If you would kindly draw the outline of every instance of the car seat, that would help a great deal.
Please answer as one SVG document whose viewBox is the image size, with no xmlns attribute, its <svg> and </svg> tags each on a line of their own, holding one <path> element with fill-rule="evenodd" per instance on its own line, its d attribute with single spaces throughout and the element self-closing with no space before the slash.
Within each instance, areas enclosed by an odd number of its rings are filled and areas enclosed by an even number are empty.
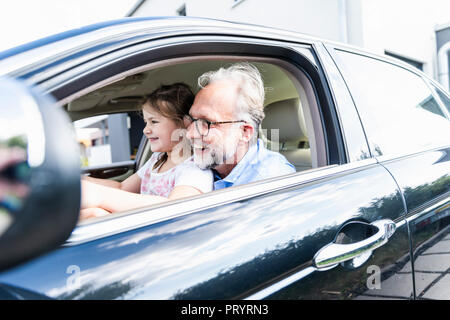
<svg viewBox="0 0 450 320">
<path fill-rule="evenodd" d="M 311 155 L 306 129 L 305 121 L 301 107 L 299 98 L 292 98 L 275 102 L 268 105 L 264 108 L 265 116 L 261 126 L 260 136 L 270 150 L 279 152 L 285 156 L 290 163 L 294 165 L 297 171 L 307 170 L 312 168 Z"/>
</svg>

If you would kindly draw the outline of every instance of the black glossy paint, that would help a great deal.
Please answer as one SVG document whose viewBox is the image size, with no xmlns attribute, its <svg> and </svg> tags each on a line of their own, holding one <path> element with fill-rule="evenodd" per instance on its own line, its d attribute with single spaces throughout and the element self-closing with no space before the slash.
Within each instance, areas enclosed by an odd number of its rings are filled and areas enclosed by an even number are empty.
<svg viewBox="0 0 450 320">
<path fill-rule="evenodd" d="M 325 169 L 323 179 L 280 192 L 239 202 L 173 219 L 140 229 L 72 247 L 65 247 L 1 276 L 0 282 L 10 283 L 60 299 L 227 299 L 241 297 L 243 293 L 255 291 L 259 286 L 303 265 L 308 266 L 315 253 L 322 247 L 333 240 L 338 230 L 346 221 L 356 219 L 369 222 L 383 218 L 397 219 L 403 215 L 403 208 L 395 183 L 385 169 L 378 165 L 371 165 L 363 170 L 346 172 L 338 175 L 327 177 Z M 349 276 L 342 288 L 342 297 L 347 297 L 347 292 L 364 285 L 366 277 L 356 277 L 351 273 L 341 269 L 339 273 Z M 306 298 L 329 297 L 317 291 L 320 285 L 288 294 L 292 298 Z M 73 265 L 80 269 L 80 287 L 75 289 L 70 285 L 73 274 L 66 272 Z M 327 271 L 318 273 L 321 279 L 327 275 Z M 370 188 L 366 187 L 367 179 L 373 181 Z"/>
<path fill-rule="evenodd" d="M 408 209 L 408 217 L 412 240 L 414 260 L 415 285 L 417 298 L 434 299 L 450 299 L 448 272 L 450 268 L 450 244 L 449 240 L 450 208 L 450 147 L 422 153 L 401 159 L 391 161 L 382 164 L 391 172 L 402 189 Z M 411 273 L 411 268 L 405 271 Z"/>
</svg>

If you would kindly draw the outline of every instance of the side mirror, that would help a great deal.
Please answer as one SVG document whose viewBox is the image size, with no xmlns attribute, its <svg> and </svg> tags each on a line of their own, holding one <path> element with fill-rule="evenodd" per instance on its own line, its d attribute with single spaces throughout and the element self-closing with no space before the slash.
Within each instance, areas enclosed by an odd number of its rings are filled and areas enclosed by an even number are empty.
<svg viewBox="0 0 450 320">
<path fill-rule="evenodd" d="M 59 108 L 51 97 L 40 92 L 35 88 L 31 88 L 17 80 L 2 78 L 0 82 L 0 272 L 57 247 L 69 237 L 78 220 L 80 205 L 80 161 L 78 148 L 74 134 L 70 127 L 69 117 Z"/>
</svg>

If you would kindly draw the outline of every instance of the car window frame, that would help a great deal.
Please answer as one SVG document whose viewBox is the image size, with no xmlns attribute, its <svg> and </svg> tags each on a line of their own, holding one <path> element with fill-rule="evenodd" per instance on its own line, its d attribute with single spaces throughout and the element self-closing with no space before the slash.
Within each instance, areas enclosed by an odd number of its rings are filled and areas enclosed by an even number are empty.
<svg viewBox="0 0 450 320">
<path fill-rule="evenodd" d="M 311 43 L 294 43 L 256 38 L 249 39 L 240 37 L 221 36 L 209 37 L 181 37 L 180 43 L 175 44 L 173 39 L 167 43 L 167 39 L 161 40 L 164 42 L 152 45 L 146 44 L 139 44 L 135 50 L 129 48 L 123 49 L 124 53 L 113 52 L 110 57 L 103 56 L 94 61 L 90 61 L 82 67 L 87 75 L 73 69 L 68 70 L 66 74 L 61 74 L 55 78 L 41 84 L 50 93 L 54 95 L 61 105 L 68 101 L 92 91 L 92 89 L 82 90 L 96 85 L 103 86 L 120 79 L 117 75 L 121 71 L 113 72 L 109 71 L 110 75 L 97 80 L 92 71 L 98 71 L 97 74 L 108 71 L 104 70 L 119 60 L 124 60 L 131 55 L 144 54 L 149 51 L 163 50 L 157 54 L 166 55 L 167 59 L 176 58 L 183 54 L 183 50 L 193 50 L 189 54 L 194 56 L 203 54 L 194 50 L 204 50 L 204 55 L 242 55 L 270 57 L 288 62 L 308 75 L 312 74 L 311 70 L 303 70 L 295 59 L 305 59 L 317 75 L 317 79 L 310 82 L 321 86 L 320 90 L 314 89 L 321 92 L 316 98 L 320 105 L 330 105 L 330 108 L 321 108 L 321 112 L 328 112 L 326 116 L 322 116 L 328 123 L 322 125 L 326 129 L 327 149 L 334 151 L 326 156 L 333 158 L 327 162 L 343 164 L 347 162 L 340 125 L 335 114 L 334 102 L 328 89 L 325 77 L 313 61 L 298 51 L 297 47 L 302 46 L 310 50 L 314 56 L 315 53 Z M 177 56 L 173 58 L 173 53 L 167 52 L 168 47 L 173 48 L 179 46 L 175 49 Z M 68 89 L 69 83 L 74 84 L 80 89 Z M 152 58 L 148 58 L 148 63 L 152 62 Z M 199 48 L 193 49 L 193 45 Z M 292 49 L 294 45 L 296 49 Z"/>
<path fill-rule="evenodd" d="M 205 204 L 196 204 L 199 200 L 204 203 L 208 199 L 216 199 L 209 206 L 218 206 L 227 201 L 239 201 L 249 199 L 268 192 L 273 192 L 292 187 L 292 178 L 296 181 L 293 185 L 298 186 L 313 177 L 320 180 L 322 175 L 329 177 L 328 170 L 332 169 L 331 174 L 375 163 L 373 159 L 363 160 L 356 164 L 348 164 L 346 157 L 340 152 L 333 160 L 327 155 L 327 165 L 319 168 L 279 177 L 271 178 L 240 186 L 219 190 L 209 193 L 156 205 L 146 208 L 121 213 L 117 213 L 110 217 L 95 219 L 80 224 L 69 239 L 66 245 L 73 245 L 138 228 L 164 220 L 169 219 L 181 214 L 187 214 L 205 209 Z M 316 65 L 298 51 L 290 48 L 290 43 L 271 40 L 267 41 L 260 39 L 243 39 L 239 37 L 233 39 L 232 47 L 245 45 L 260 49 L 264 47 L 269 51 L 277 51 L 282 56 L 272 56 L 266 53 L 268 57 L 277 58 L 290 64 L 304 73 L 307 77 L 311 77 L 311 71 L 305 71 L 302 66 L 286 59 L 291 56 L 307 59 L 314 72 L 315 79 L 309 78 L 312 86 L 323 86 L 315 89 L 315 96 L 320 112 L 324 109 L 334 108 L 329 113 L 335 111 L 334 104 L 325 77 Z M 90 85 L 84 85 L 82 90 L 68 92 L 65 87 L 92 75 L 94 71 L 100 73 L 101 68 L 106 68 L 119 59 L 120 53 L 114 52 L 109 58 L 104 56 L 99 59 L 100 67 L 94 68 L 91 61 L 84 66 L 85 72 L 84 76 L 74 77 L 73 69 L 69 70 L 68 75 L 62 75 L 71 79 L 64 83 L 63 78 L 53 79 L 47 84 L 47 91 L 55 95 L 60 105 L 77 96 L 83 95 L 92 90 L 92 86 L 100 87 L 120 79 L 120 73 L 114 72 L 114 77 L 104 76 L 102 80 L 93 81 Z M 342 144 L 341 127 L 335 116 L 326 124 L 322 123 L 322 129 L 332 130 L 329 126 L 333 126 L 338 133 L 333 136 L 336 145 L 334 149 L 346 149 Z M 216 37 L 203 39 L 202 44 L 207 40 L 220 45 L 231 45 L 224 38 L 229 41 L 231 37 L 221 37 L 222 43 Z M 294 43 L 295 46 L 303 46 L 315 54 L 313 43 Z M 167 217 L 167 211 L 177 207 L 181 206 L 177 214 Z M 162 207 L 166 213 L 164 217 L 159 217 L 154 212 L 161 212 Z M 183 39 L 187 48 L 192 44 L 189 39 Z M 147 51 L 155 50 L 152 45 L 146 44 Z M 128 54 L 132 56 L 137 51 L 128 49 Z M 329 141 L 326 141 L 327 154 L 330 149 Z M 329 107 L 322 106 L 324 100 Z M 215 55 L 215 53 L 208 52 L 208 55 Z M 272 187 L 268 187 L 271 183 L 275 183 Z M 119 223 L 118 227 L 111 226 Z M 151 211 L 151 218 L 149 218 L 149 211 Z M 163 60 L 158 56 L 158 61 Z M 321 91 L 319 95 L 316 91 Z M 186 207 L 191 207 L 187 211 Z M 55 85 L 59 81 L 59 85 Z"/>
<path fill-rule="evenodd" d="M 332 49 L 329 43 L 314 44 L 314 46 L 322 65 L 323 72 L 326 77 L 330 87 L 333 97 L 342 132 L 348 162 L 364 160 L 372 157 L 367 136 L 358 111 L 345 81 L 331 54 Z"/>
</svg>

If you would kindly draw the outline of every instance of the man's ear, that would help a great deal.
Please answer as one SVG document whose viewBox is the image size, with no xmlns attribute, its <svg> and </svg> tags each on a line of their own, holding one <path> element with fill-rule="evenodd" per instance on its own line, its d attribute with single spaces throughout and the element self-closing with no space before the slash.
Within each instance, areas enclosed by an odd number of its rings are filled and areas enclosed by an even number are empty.
<svg viewBox="0 0 450 320">
<path fill-rule="evenodd" d="M 244 124 L 242 127 L 242 140 L 245 142 L 249 142 L 252 138 L 255 131 L 255 128 L 249 123 L 244 123 Z"/>
</svg>

